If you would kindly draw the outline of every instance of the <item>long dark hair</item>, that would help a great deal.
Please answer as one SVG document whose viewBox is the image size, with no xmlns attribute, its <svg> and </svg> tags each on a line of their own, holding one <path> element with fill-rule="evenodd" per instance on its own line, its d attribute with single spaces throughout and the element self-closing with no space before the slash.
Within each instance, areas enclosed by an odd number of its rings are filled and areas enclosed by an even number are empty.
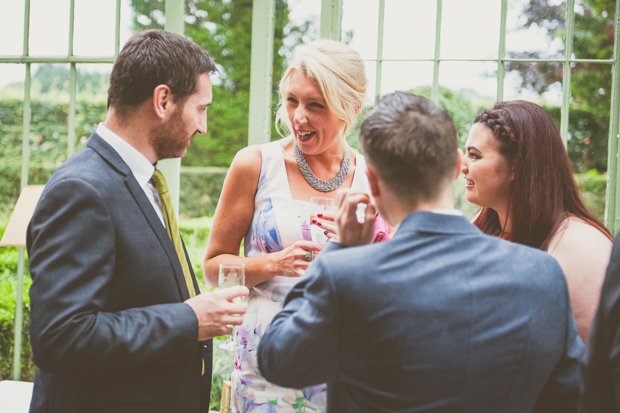
<svg viewBox="0 0 620 413">
<path fill-rule="evenodd" d="M 558 130 L 548 113 L 534 103 L 518 100 L 507 102 L 497 102 L 492 109 L 485 109 L 477 117 L 473 123 L 481 123 L 490 128 L 494 136 L 500 143 L 500 152 L 513 167 L 514 177 L 510 185 L 507 215 L 511 222 L 511 232 L 503 236 L 508 240 L 545 250 L 566 216 L 571 214 L 597 227 L 611 239 L 610 231 L 588 211 L 580 197 L 573 175 L 570 161 Z M 487 207 L 482 207 L 473 223 L 487 234 L 499 235 L 502 229 L 497 212 Z"/>
</svg>

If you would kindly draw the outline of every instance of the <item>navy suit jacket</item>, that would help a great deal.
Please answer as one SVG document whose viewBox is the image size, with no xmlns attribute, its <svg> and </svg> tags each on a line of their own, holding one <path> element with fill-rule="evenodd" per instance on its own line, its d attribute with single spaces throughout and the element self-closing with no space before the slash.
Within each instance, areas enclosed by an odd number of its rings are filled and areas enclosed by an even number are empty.
<svg viewBox="0 0 620 413">
<path fill-rule="evenodd" d="M 86 147 L 69 158 L 48 181 L 30 224 L 27 239 L 31 273 L 33 281 L 30 291 L 31 305 L 29 328 L 34 361 L 37 366 L 31 410 L 36 413 L 71 412 L 162 412 L 208 412 L 211 375 L 212 342 L 198 342 L 198 322 L 192 309 L 182 302 L 190 297 L 174 246 L 154 209 L 128 167 L 114 149 L 95 133 L 91 137 Z M 202 376 L 203 358 L 206 370 Z M 192 272 L 196 292 L 198 287 Z"/>
<path fill-rule="evenodd" d="M 283 309 L 275 318 L 260 343 L 258 353 L 259 369 L 266 379 L 279 385 L 297 388 L 327 382 L 328 412 L 474 412 L 478 413 L 517 412 L 575 412 L 580 380 L 578 362 L 583 350 L 572 314 L 566 281 L 557 262 L 546 253 L 483 234 L 463 217 L 419 211 L 408 215 L 391 241 L 355 248 L 345 248 L 331 241 L 287 297 Z"/>
</svg>

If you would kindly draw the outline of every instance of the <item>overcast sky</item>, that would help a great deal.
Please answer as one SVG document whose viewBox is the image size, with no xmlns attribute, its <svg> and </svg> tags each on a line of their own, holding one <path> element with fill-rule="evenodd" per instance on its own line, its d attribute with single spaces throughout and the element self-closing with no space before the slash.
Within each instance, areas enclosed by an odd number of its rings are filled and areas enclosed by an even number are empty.
<svg viewBox="0 0 620 413">
<path fill-rule="evenodd" d="M 443 0 L 443 13 L 441 37 L 441 58 L 497 58 L 499 37 L 500 0 Z M 434 57 L 436 0 L 386 0 L 383 57 L 398 59 L 425 59 Z M 74 54 L 79 55 L 110 55 L 114 54 L 115 0 L 76 0 Z M 31 22 L 30 55 L 67 55 L 68 45 L 70 0 L 31 0 Z M 377 52 L 378 16 L 379 0 L 343 0 L 343 30 L 353 32 L 351 44 L 366 59 L 375 59 Z M 439 83 L 454 90 L 472 89 L 481 95 L 494 98 L 496 94 L 496 80 L 493 76 L 498 64 L 492 62 L 441 62 Z M 544 30 L 536 27 L 526 30 L 519 30 L 523 23 L 520 13 L 525 0 L 511 0 L 508 15 L 507 51 L 551 51 L 560 50 L 564 47 L 558 38 L 551 43 Z M 381 92 L 386 93 L 398 89 L 404 90 L 432 84 L 433 62 L 384 62 Z M 0 0 L 0 55 L 20 55 L 22 51 L 24 0 Z M 321 0 L 289 0 L 292 21 L 297 22 L 312 18 L 319 21 Z M 0 68 L 0 87 L 10 82 L 22 81 L 24 77 L 24 66 L 2 64 Z M 131 12 L 128 0 L 122 0 L 121 45 L 130 36 Z M 511 99 L 519 96 L 518 79 L 509 74 L 506 79 L 504 98 Z M 370 82 L 369 97 L 375 96 L 376 63 L 367 62 L 367 72 Z M 561 97 L 561 86 L 557 85 L 542 98 L 555 104 Z M 537 97 L 525 92 L 523 97 L 533 99 Z M 549 0 L 553 4 L 558 4 L 561 0 Z M 110 70 L 101 65 L 96 68 Z"/>
</svg>

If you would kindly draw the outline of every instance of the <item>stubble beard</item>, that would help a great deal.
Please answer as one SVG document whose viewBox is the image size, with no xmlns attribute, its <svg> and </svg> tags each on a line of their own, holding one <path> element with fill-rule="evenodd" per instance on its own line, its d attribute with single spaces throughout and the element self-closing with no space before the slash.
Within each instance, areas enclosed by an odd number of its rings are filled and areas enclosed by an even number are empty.
<svg viewBox="0 0 620 413">
<path fill-rule="evenodd" d="M 171 118 L 158 129 L 153 138 L 153 144 L 158 160 L 183 157 L 187 151 L 187 141 L 192 138 L 186 136 L 186 129 L 182 117 L 182 107 L 178 107 L 172 114 Z"/>
</svg>

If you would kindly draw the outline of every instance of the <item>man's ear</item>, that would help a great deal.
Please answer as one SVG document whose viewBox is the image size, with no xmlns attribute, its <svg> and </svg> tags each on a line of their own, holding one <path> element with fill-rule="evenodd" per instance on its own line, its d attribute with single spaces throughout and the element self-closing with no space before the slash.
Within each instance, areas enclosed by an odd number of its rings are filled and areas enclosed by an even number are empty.
<svg viewBox="0 0 620 413">
<path fill-rule="evenodd" d="M 378 196 L 380 196 L 381 192 L 379 180 L 379 178 L 376 172 L 373 167 L 367 164 L 366 172 L 368 179 L 371 192 L 371 195 L 376 198 Z"/>
<path fill-rule="evenodd" d="M 156 87 L 153 92 L 153 109 L 156 116 L 163 120 L 172 100 L 172 94 L 170 88 L 166 85 L 163 84 Z"/>
<path fill-rule="evenodd" d="M 457 150 L 457 156 L 458 156 L 457 160 L 457 164 L 455 173 L 454 180 L 458 179 L 459 175 L 460 175 L 462 170 L 463 156 L 463 152 L 459 147 Z"/>
</svg>

